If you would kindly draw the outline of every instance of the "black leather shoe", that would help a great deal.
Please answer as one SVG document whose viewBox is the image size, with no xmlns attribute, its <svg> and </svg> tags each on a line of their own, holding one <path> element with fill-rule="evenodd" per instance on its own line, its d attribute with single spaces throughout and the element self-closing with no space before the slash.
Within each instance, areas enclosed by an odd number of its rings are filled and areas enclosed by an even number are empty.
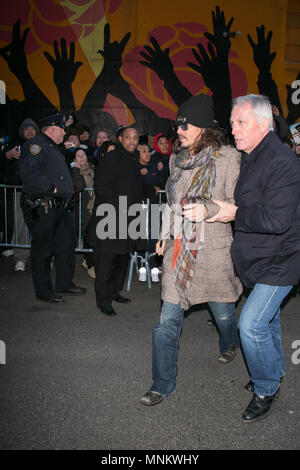
<svg viewBox="0 0 300 470">
<path fill-rule="evenodd" d="M 86 293 L 86 289 L 82 287 L 76 286 L 74 283 L 70 288 L 62 290 L 58 290 L 55 292 L 60 293 L 61 293 L 73 295 L 81 295 Z"/>
<path fill-rule="evenodd" d="M 261 397 L 255 393 L 254 394 L 248 406 L 242 415 L 242 420 L 249 423 L 255 422 L 263 419 L 268 416 L 271 412 L 275 402 L 278 398 L 280 389 L 279 388 L 274 395 Z"/>
<path fill-rule="evenodd" d="M 64 303 L 65 301 L 63 297 L 60 296 L 56 296 L 54 295 L 52 296 L 48 299 L 39 298 L 37 299 L 48 303 Z"/>
<path fill-rule="evenodd" d="M 252 380 L 250 379 L 248 383 L 245 385 L 243 389 L 248 392 L 250 393 L 254 393 L 254 384 Z M 284 378 L 284 377 L 283 375 L 280 379 L 280 383 L 282 383 L 282 382 Z"/>
<path fill-rule="evenodd" d="M 117 314 L 115 310 L 114 310 L 112 306 L 100 306 L 99 308 L 101 312 L 108 316 L 116 316 Z"/>
<path fill-rule="evenodd" d="M 131 302 L 131 299 L 124 297 L 120 295 L 117 296 L 113 299 L 119 303 L 127 303 Z"/>
</svg>

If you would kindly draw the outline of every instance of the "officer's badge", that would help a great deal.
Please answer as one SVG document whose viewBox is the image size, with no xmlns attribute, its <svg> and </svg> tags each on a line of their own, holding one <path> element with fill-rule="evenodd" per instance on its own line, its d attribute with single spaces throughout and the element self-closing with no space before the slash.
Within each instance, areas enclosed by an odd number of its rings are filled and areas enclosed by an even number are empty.
<svg viewBox="0 0 300 470">
<path fill-rule="evenodd" d="M 35 156 L 36 155 L 38 155 L 41 151 L 41 146 L 37 144 L 31 144 L 30 147 L 30 153 Z"/>
</svg>

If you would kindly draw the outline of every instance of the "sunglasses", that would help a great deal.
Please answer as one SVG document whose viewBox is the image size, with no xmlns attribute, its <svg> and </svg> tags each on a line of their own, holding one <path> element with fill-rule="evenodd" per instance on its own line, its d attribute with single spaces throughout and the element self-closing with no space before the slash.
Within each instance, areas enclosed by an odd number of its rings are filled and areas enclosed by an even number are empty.
<svg viewBox="0 0 300 470">
<path fill-rule="evenodd" d="M 186 131 L 188 128 L 188 123 L 186 122 L 187 123 L 178 124 L 177 122 L 177 127 L 184 131 Z"/>
<path fill-rule="evenodd" d="M 177 129 L 179 128 L 184 131 L 186 131 L 188 128 L 188 120 L 186 116 L 178 115 L 177 118 L 176 123 Z"/>
</svg>

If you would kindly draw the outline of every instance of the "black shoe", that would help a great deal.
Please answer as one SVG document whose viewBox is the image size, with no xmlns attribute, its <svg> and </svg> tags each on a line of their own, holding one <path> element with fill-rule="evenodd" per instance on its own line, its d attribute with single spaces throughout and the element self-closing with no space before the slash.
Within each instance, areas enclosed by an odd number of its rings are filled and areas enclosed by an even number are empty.
<svg viewBox="0 0 300 470">
<path fill-rule="evenodd" d="M 54 295 L 52 296 L 48 299 L 39 298 L 37 299 L 48 303 L 64 303 L 65 301 L 63 297 Z"/>
<path fill-rule="evenodd" d="M 252 380 L 250 379 L 248 383 L 245 385 L 243 389 L 248 392 L 250 393 L 254 393 L 254 384 Z M 282 383 L 282 382 L 284 378 L 284 377 L 283 375 L 280 379 L 280 383 Z"/>
<path fill-rule="evenodd" d="M 131 302 L 131 299 L 124 297 L 120 295 L 117 296 L 113 299 L 119 303 L 127 303 Z"/>
<path fill-rule="evenodd" d="M 242 420 L 249 423 L 255 422 L 263 419 L 268 416 L 271 412 L 275 402 L 278 398 L 280 389 L 279 388 L 274 395 L 261 397 L 255 393 L 254 394 L 248 406 L 244 412 L 242 416 Z"/>
<path fill-rule="evenodd" d="M 72 286 L 70 288 L 62 290 L 58 290 L 55 292 L 60 293 L 61 293 L 73 295 L 81 295 L 86 293 L 86 289 L 82 287 L 77 286 L 74 284 L 72 284 Z"/>
<path fill-rule="evenodd" d="M 101 312 L 108 316 L 116 316 L 117 314 L 115 310 L 114 310 L 112 306 L 108 305 L 109 306 L 100 306 L 99 308 Z"/>
</svg>

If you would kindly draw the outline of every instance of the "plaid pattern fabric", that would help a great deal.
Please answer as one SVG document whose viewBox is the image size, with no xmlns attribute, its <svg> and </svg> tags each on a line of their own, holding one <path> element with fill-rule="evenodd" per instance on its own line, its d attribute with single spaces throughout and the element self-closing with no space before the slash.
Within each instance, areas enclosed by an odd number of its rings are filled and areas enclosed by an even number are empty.
<svg viewBox="0 0 300 470">
<path fill-rule="evenodd" d="M 172 269 L 176 282 L 176 286 L 182 306 L 186 311 L 191 305 L 186 295 L 186 292 L 189 286 L 195 271 L 197 254 L 198 250 L 203 247 L 203 241 L 201 241 L 201 232 L 203 228 L 203 223 L 191 223 L 185 219 L 184 223 L 189 222 L 191 234 L 188 237 L 185 230 L 180 234 L 181 238 L 174 239 L 174 245 L 172 259 Z"/>
<path fill-rule="evenodd" d="M 215 185 L 216 179 L 215 157 L 219 157 L 219 153 L 209 148 L 203 150 L 197 155 L 192 157 L 186 152 L 180 153 L 176 156 L 175 163 L 175 171 L 171 176 L 166 186 L 167 198 L 170 205 L 177 201 L 173 201 L 176 183 L 182 175 L 182 171 L 200 167 L 193 177 L 186 195 L 180 202 L 181 207 L 190 202 L 203 202 L 211 199 L 212 189 Z M 187 310 L 191 305 L 187 297 L 187 291 L 195 271 L 197 253 L 203 246 L 201 235 L 203 228 L 203 223 L 194 223 L 183 218 L 183 230 L 174 241 L 171 269 L 175 278 L 176 288 L 177 289 L 182 307 Z"/>
</svg>

